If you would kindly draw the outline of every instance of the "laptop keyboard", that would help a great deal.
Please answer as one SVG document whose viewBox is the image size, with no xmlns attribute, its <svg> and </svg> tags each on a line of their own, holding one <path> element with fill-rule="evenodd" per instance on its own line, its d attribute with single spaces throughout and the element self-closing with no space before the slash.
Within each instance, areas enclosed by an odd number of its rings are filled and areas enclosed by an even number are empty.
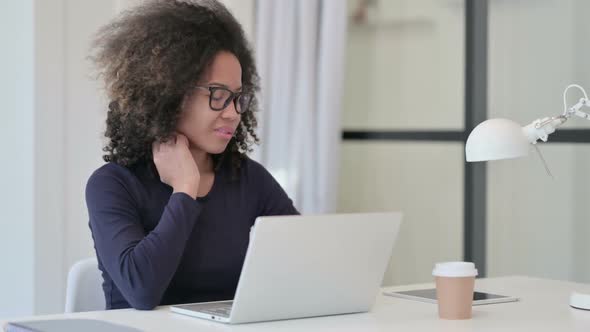
<svg viewBox="0 0 590 332">
<path fill-rule="evenodd" d="M 211 303 L 206 306 L 199 308 L 199 311 L 207 314 L 214 315 L 221 317 L 229 318 L 231 312 L 232 304 L 234 302 L 225 302 L 221 303 Z"/>
</svg>

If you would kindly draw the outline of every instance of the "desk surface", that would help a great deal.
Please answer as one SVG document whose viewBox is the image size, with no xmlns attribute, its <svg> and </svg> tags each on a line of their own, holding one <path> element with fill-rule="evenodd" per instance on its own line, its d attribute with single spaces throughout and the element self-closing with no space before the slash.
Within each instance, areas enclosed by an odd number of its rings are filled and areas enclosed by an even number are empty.
<svg viewBox="0 0 590 332">
<path fill-rule="evenodd" d="M 474 331 L 590 331 L 590 311 L 582 311 L 568 307 L 569 297 L 572 291 L 590 293 L 590 285 L 559 281 L 521 277 L 503 277 L 476 280 L 476 290 L 519 297 L 522 301 L 516 302 L 477 306 L 473 307 L 473 319 L 463 321 L 448 321 L 438 319 L 436 305 L 379 295 L 371 312 L 367 313 L 238 325 L 228 325 L 171 313 L 168 307 L 160 307 L 153 311 L 140 311 L 129 309 L 43 316 L 36 316 L 32 318 L 20 318 L 15 320 L 67 318 L 87 318 L 103 320 L 130 326 L 148 331 L 293 331 Z M 404 290 L 428 287 L 432 284 L 423 284 L 384 288 L 388 290 Z M 6 322 L 0 322 L 1 327 Z"/>
</svg>

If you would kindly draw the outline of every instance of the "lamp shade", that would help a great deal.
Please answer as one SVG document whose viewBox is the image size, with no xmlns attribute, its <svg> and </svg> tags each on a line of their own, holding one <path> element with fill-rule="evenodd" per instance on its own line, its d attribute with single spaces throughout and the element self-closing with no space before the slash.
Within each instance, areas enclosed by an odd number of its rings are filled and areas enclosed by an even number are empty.
<svg viewBox="0 0 590 332">
<path fill-rule="evenodd" d="M 466 144 L 466 160 L 469 162 L 493 160 L 516 158 L 528 155 L 530 144 L 521 126 L 517 123 L 513 121 L 505 119 L 491 119 L 481 123 L 473 129 L 468 138 Z"/>
</svg>

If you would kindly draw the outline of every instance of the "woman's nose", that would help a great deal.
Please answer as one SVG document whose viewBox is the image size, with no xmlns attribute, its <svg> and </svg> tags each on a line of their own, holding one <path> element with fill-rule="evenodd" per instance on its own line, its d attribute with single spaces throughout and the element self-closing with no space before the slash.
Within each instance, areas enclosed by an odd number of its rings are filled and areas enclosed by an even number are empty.
<svg viewBox="0 0 590 332">
<path fill-rule="evenodd" d="M 239 116 L 240 114 L 237 112 L 236 107 L 234 102 L 232 100 L 226 108 L 221 111 L 221 116 L 224 118 L 229 119 L 233 119 Z"/>
</svg>

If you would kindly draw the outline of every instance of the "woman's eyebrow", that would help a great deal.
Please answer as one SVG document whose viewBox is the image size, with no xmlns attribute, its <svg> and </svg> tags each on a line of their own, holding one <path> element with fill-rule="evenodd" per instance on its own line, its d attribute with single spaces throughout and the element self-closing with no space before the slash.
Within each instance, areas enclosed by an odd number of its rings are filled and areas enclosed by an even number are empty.
<svg viewBox="0 0 590 332">
<path fill-rule="evenodd" d="M 233 91 L 228 85 L 222 83 L 214 82 L 210 82 L 206 84 L 209 86 L 216 86 L 225 88 L 229 90 Z M 239 91 L 238 92 L 242 90 L 242 86 L 239 87 L 239 88 L 234 91 Z"/>
</svg>

